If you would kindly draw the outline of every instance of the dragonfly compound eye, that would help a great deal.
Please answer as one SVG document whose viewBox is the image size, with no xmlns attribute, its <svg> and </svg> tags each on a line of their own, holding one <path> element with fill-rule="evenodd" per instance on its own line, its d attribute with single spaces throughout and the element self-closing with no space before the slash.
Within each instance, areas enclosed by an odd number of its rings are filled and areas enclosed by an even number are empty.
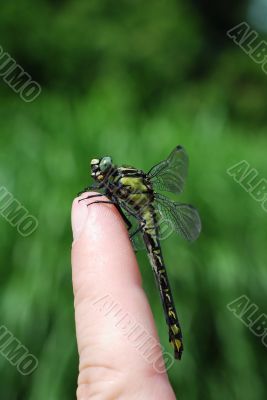
<svg viewBox="0 0 267 400">
<path fill-rule="evenodd" d="M 110 169 L 111 165 L 112 167 L 112 162 L 111 157 L 103 157 L 100 162 L 100 166 L 99 164 L 100 170 L 101 172 L 105 172 Z"/>
</svg>

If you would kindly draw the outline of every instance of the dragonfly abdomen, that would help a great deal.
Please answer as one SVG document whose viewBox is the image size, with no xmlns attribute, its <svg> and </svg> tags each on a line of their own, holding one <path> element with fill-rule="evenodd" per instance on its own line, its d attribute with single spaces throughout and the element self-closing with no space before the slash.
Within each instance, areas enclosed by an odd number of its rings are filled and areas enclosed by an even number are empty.
<svg viewBox="0 0 267 400">
<path fill-rule="evenodd" d="M 143 232 L 144 241 L 146 245 L 151 265 L 159 288 L 161 298 L 167 324 L 169 328 L 169 341 L 173 344 L 174 350 L 175 358 L 180 359 L 183 351 L 182 334 L 181 329 L 175 308 L 170 286 L 162 254 L 160 243 L 158 237 L 158 232 L 155 215 L 153 209 L 149 210 L 145 214 L 147 220 Z"/>
</svg>

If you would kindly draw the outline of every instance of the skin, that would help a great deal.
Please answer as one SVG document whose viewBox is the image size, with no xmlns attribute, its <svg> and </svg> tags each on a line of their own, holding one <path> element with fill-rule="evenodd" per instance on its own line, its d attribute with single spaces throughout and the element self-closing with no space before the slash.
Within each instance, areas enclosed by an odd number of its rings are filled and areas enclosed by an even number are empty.
<svg viewBox="0 0 267 400">
<path fill-rule="evenodd" d="M 127 321 L 138 323 L 151 338 L 158 342 L 158 338 L 151 310 L 142 286 L 140 273 L 134 252 L 132 248 L 124 222 L 114 206 L 107 204 L 94 204 L 86 207 L 96 199 L 90 199 L 78 202 L 78 200 L 94 193 L 85 193 L 74 200 L 72 208 L 72 226 L 74 238 L 72 248 L 72 273 L 74 296 L 76 331 L 79 356 L 79 370 L 77 396 L 77 400 L 122 400 L 157 399 L 172 400 L 176 398 L 169 382 L 166 372 L 157 370 L 152 362 L 148 361 L 123 332 L 126 327 L 123 323 L 118 324 L 119 319 L 114 316 L 115 312 L 108 312 L 114 304 L 123 314 L 131 317 Z M 157 345 L 158 360 L 162 362 L 161 351 Z"/>
</svg>

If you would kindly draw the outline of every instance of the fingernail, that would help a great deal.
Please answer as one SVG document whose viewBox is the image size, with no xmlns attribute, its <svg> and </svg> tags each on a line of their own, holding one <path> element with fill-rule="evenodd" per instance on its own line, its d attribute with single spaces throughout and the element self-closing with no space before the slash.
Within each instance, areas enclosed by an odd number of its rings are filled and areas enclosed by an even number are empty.
<svg viewBox="0 0 267 400">
<path fill-rule="evenodd" d="M 77 198 L 76 198 L 73 203 L 72 210 L 72 214 L 71 219 L 72 225 L 73 239 L 74 241 L 78 240 L 85 226 L 88 216 L 88 209 L 86 203 L 87 202 L 81 201 L 79 202 Z"/>
</svg>

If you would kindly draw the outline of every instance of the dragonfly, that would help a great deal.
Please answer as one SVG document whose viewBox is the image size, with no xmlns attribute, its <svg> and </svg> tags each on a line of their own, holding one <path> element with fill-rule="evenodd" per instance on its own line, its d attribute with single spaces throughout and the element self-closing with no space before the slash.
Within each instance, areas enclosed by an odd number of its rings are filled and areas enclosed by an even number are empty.
<svg viewBox="0 0 267 400">
<path fill-rule="evenodd" d="M 174 349 L 174 357 L 180 360 L 184 349 L 182 332 L 175 306 L 161 248 L 161 236 L 160 232 L 162 224 L 158 224 L 160 219 L 168 222 L 175 232 L 188 241 L 193 241 L 197 239 L 201 231 L 201 222 L 198 211 L 192 205 L 176 202 L 157 192 L 160 191 L 180 194 L 183 190 L 188 170 L 188 157 L 184 148 L 178 144 L 168 158 L 152 167 L 148 173 L 134 167 L 125 165 L 121 166 L 115 165 L 110 156 L 91 160 L 91 173 L 94 183 L 83 190 L 79 195 L 89 190 L 97 190 L 101 193 L 90 195 L 82 200 L 95 197 L 101 198 L 93 201 L 88 205 L 103 203 L 114 204 L 127 226 L 130 238 L 135 249 L 140 248 L 140 235 L 148 255 L 159 291 L 169 335 L 169 341 Z M 107 199 L 100 199 L 105 195 Z M 133 221 L 136 221 L 135 227 Z"/>
</svg>

